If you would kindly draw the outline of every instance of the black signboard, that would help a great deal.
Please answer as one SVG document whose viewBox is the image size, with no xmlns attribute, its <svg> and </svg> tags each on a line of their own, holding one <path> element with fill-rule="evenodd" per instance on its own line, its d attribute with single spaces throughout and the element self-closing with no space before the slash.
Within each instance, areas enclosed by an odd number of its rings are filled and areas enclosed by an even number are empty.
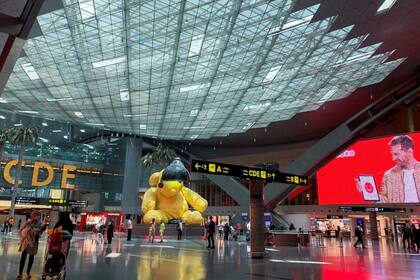
<svg viewBox="0 0 420 280">
<path fill-rule="evenodd" d="M 29 197 L 17 197 L 15 198 L 15 202 L 16 204 L 33 205 L 38 205 L 40 204 L 40 200 L 39 198 Z"/>
<path fill-rule="evenodd" d="M 15 202 L 16 204 L 35 205 L 48 205 L 63 206 L 67 206 L 75 208 L 84 208 L 88 207 L 88 201 L 74 200 L 59 199 L 45 198 L 23 197 L 16 197 Z"/>
<path fill-rule="evenodd" d="M 88 206 L 88 201 L 73 200 L 69 200 L 71 201 L 68 201 L 68 206 L 75 208 L 87 208 Z"/>
<path fill-rule="evenodd" d="M 221 163 L 212 162 L 197 160 L 192 160 L 191 169 L 192 172 L 221 175 L 244 178 L 249 179 L 259 179 L 264 180 L 270 182 L 275 182 L 291 184 L 302 185 L 308 185 L 308 177 L 292 174 L 284 173 L 277 171 L 272 171 L 261 168 L 232 165 Z"/>
<path fill-rule="evenodd" d="M 343 216 L 341 215 L 327 215 L 327 219 L 343 219 Z"/>
<path fill-rule="evenodd" d="M 379 207 L 361 207 L 345 206 L 341 206 L 343 207 L 339 207 L 339 211 L 342 212 L 396 212 L 405 213 L 407 209 L 403 208 L 399 208 Z"/>
</svg>

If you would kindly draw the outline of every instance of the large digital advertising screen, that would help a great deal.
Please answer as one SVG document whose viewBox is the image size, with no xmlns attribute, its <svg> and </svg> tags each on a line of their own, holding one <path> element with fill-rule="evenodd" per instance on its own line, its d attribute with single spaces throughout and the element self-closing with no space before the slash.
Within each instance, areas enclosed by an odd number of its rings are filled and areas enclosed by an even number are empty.
<svg viewBox="0 0 420 280">
<path fill-rule="evenodd" d="M 359 141 L 344 150 L 317 172 L 318 197 L 319 203 L 323 205 L 340 204 L 361 204 L 390 203 L 399 204 L 420 202 L 420 133 L 412 133 L 410 134 L 403 134 L 380 138 Z"/>
</svg>

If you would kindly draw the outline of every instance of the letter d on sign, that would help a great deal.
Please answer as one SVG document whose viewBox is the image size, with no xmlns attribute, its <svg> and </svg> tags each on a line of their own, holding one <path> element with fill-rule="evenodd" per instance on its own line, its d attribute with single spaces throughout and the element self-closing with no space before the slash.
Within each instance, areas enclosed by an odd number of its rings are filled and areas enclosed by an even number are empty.
<svg viewBox="0 0 420 280">
<path fill-rule="evenodd" d="M 34 167 L 32 179 L 32 186 L 37 187 L 46 186 L 50 184 L 52 182 L 54 174 L 53 168 L 48 164 L 44 162 L 35 162 Z M 40 168 L 44 168 L 47 169 L 48 173 L 48 174 L 47 178 L 43 181 L 38 181 L 39 170 Z"/>
<path fill-rule="evenodd" d="M 69 173 L 69 172 L 73 172 L 77 170 L 77 168 L 76 166 L 68 165 L 64 165 L 63 167 L 61 183 L 61 188 L 72 189 L 76 188 L 75 187 L 75 185 L 67 183 L 67 179 L 74 179 L 76 176 L 77 175 L 73 173 Z"/>
</svg>

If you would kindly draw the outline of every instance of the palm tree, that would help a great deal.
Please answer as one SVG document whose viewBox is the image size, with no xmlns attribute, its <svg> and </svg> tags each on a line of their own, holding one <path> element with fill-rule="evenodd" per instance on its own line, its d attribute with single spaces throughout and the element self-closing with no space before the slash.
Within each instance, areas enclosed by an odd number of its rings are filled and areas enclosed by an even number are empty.
<svg viewBox="0 0 420 280">
<path fill-rule="evenodd" d="M 168 164 L 177 156 L 176 152 L 172 149 L 168 147 L 161 144 L 159 144 L 157 148 L 152 152 L 147 154 L 141 158 L 141 161 L 143 165 L 147 167 L 152 167 L 150 166 L 155 165 L 164 166 Z"/>
<path fill-rule="evenodd" d="M 0 129 L 0 162 L 1 162 L 3 155 L 5 145 L 6 139 L 7 141 L 7 136 L 6 132 Z"/>
<path fill-rule="evenodd" d="M 25 146 L 28 143 L 36 143 L 39 137 L 37 129 L 34 127 L 31 126 L 27 127 L 16 127 L 12 128 L 7 131 L 7 138 L 10 143 L 15 146 L 20 146 L 18 161 L 16 168 L 16 176 L 14 182 L 14 186 L 12 194 L 11 206 L 10 211 L 10 216 L 13 217 L 15 208 L 15 201 L 17 193 L 17 189 L 18 189 L 21 176 Z"/>
</svg>

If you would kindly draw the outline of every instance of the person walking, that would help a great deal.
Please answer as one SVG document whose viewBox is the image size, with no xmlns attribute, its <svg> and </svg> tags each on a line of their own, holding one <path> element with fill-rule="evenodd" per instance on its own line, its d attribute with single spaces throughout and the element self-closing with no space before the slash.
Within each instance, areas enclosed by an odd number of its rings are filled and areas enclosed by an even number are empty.
<svg viewBox="0 0 420 280">
<path fill-rule="evenodd" d="M 59 219 L 56 224 L 55 223 L 54 229 L 61 227 L 62 229 L 63 243 L 67 241 L 67 246 L 64 248 L 64 246 L 61 248 L 66 249 L 65 250 L 61 252 L 67 257 L 69 252 L 71 239 L 72 239 L 74 230 L 75 228 L 68 212 L 61 212 L 59 215 Z"/>
<path fill-rule="evenodd" d="M 127 221 L 127 241 L 131 241 L 132 231 L 133 226 L 132 223 L 131 217 L 129 217 Z"/>
<path fill-rule="evenodd" d="M 108 244 L 111 244 L 112 242 L 113 235 L 114 229 L 114 225 L 112 220 L 109 220 L 107 227 L 107 238 Z"/>
<path fill-rule="evenodd" d="M 363 233 L 360 227 L 361 226 L 357 226 L 355 230 L 355 234 L 357 238 L 356 243 L 354 245 L 355 249 L 360 242 L 362 245 L 363 250 L 365 247 L 363 239 Z"/>
<path fill-rule="evenodd" d="M 160 225 L 159 231 L 160 235 L 160 243 L 161 243 L 163 242 L 163 238 L 165 230 L 166 226 L 165 228 L 165 223 L 162 221 Z"/>
<path fill-rule="evenodd" d="M 229 235 L 231 232 L 230 227 L 228 223 L 226 223 L 224 227 L 224 240 L 228 240 L 229 236 Z"/>
<path fill-rule="evenodd" d="M 209 223 L 207 229 L 207 234 L 208 244 L 207 248 L 213 249 L 215 248 L 214 243 L 214 235 L 216 228 L 216 226 L 213 220 L 213 218 L 211 215 L 209 218 Z"/>
<path fill-rule="evenodd" d="M 339 246 L 339 247 L 343 247 L 343 239 L 341 230 L 340 226 L 337 226 L 337 237 L 340 245 Z"/>
<path fill-rule="evenodd" d="M 403 248 L 406 248 L 406 241 L 407 243 L 407 248 L 410 248 L 411 234 L 411 230 L 409 226 L 408 225 L 404 225 L 402 228 L 403 244 Z"/>
<path fill-rule="evenodd" d="M 7 235 L 8 233 L 9 226 L 7 218 L 4 222 L 3 227 L 2 233 Z"/>
<path fill-rule="evenodd" d="M 295 231 L 296 229 L 293 223 L 292 222 L 289 226 L 289 231 Z"/>
<path fill-rule="evenodd" d="M 176 228 L 177 228 L 178 236 L 178 240 L 182 240 L 183 228 L 183 226 L 182 221 L 179 221 Z"/>
<path fill-rule="evenodd" d="M 415 248 L 416 243 L 415 236 L 416 228 L 414 224 L 412 224 L 410 230 L 411 242 L 411 246 L 414 250 Z"/>
<path fill-rule="evenodd" d="M 18 224 L 18 229 L 17 227 L 18 231 L 19 231 L 21 227 L 22 221 L 23 220 L 19 219 Z"/>
<path fill-rule="evenodd" d="M 219 237 L 219 239 L 222 239 L 223 235 L 223 233 L 224 227 L 222 223 L 220 223 L 218 227 Z"/>
<path fill-rule="evenodd" d="M 12 234 L 12 230 L 14 223 L 14 219 L 13 217 L 9 217 L 8 223 L 9 225 L 9 234 Z"/>
<path fill-rule="evenodd" d="M 48 222 L 47 217 L 41 224 L 40 219 L 41 215 L 39 211 L 35 210 L 31 212 L 31 218 L 23 225 L 19 231 L 20 237 L 20 241 L 19 252 L 21 252 L 19 267 L 19 273 L 16 279 L 18 280 L 22 279 L 22 275 L 24 268 L 27 256 L 29 255 L 29 259 L 27 269 L 27 279 L 31 279 L 31 269 L 34 261 L 34 257 L 38 251 L 39 239 L 43 231 L 46 229 Z"/>
<path fill-rule="evenodd" d="M 156 223 L 154 218 L 153 217 L 151 225 L 149 229 L 149 242 L 154 243 L 154 241 L 156 230 Z"/>
<path fill-rule="evenodd" d="M 415 234 L 414 232 L 415 240 L 415 241 L 417 252 L 420 252 L 420 225 L 419 223 L 418 228 L 415 229 Z"/>
</svg>

